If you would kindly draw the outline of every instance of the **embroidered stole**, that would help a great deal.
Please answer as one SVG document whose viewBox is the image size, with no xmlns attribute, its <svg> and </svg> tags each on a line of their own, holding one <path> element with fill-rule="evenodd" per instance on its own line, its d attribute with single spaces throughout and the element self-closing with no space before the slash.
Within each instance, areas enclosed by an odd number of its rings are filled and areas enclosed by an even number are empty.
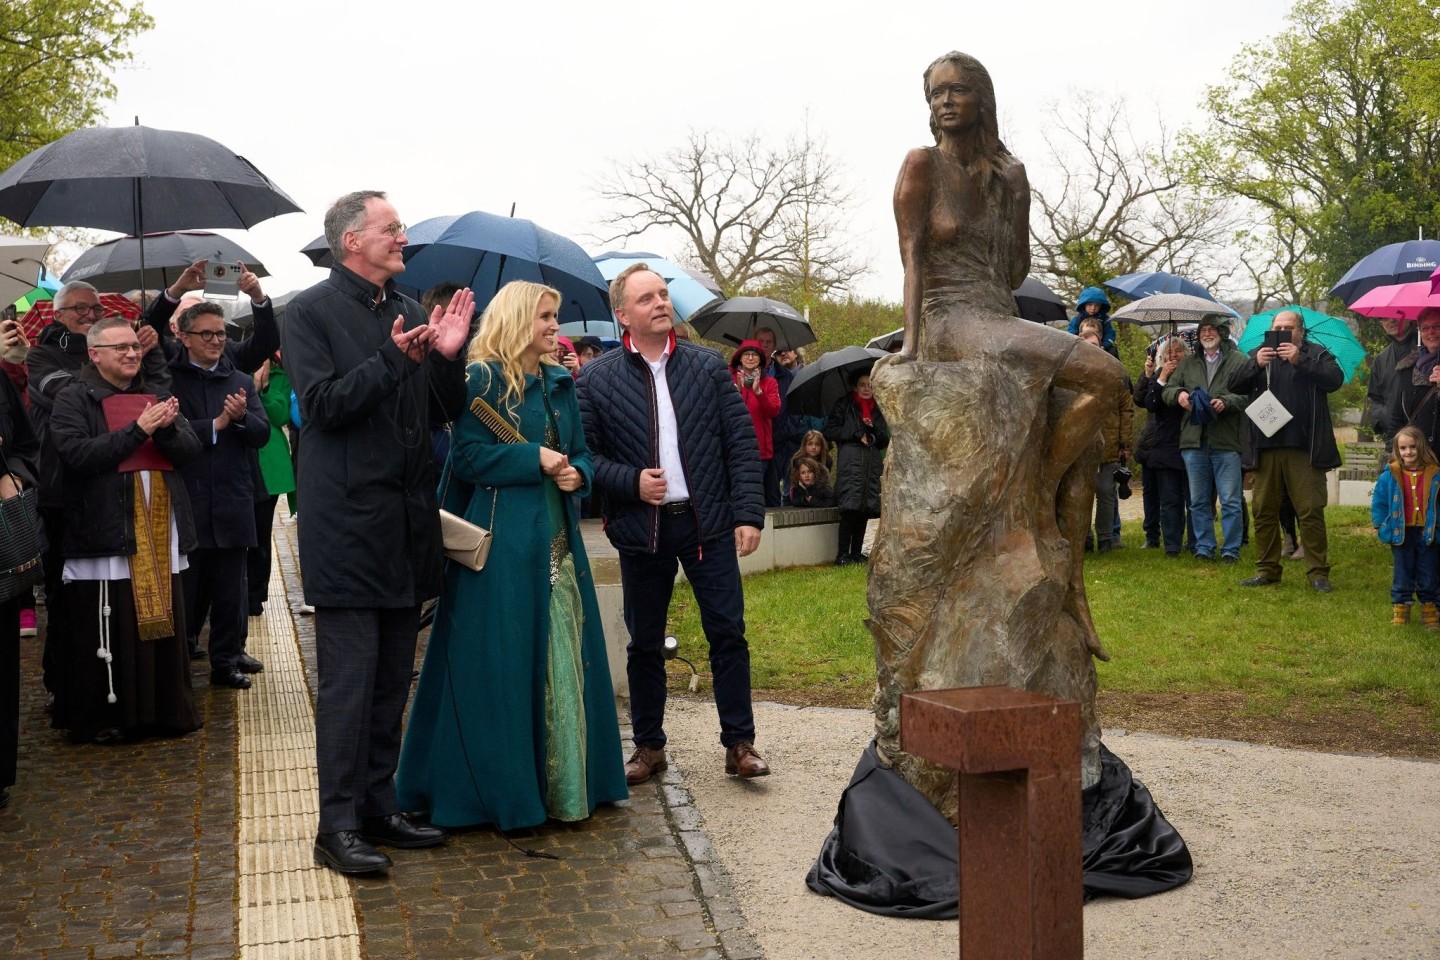
<svg viewBox="0 0 1440 960">
<path fill-rule="evenodd" d="M 147 500 L 142 474 L 136 471 L 132 476 L 133 524 L 137 550 L 129 559 L 130 571 L 140 640 L 151 640 L 174 636 L 175 628 L 172 619 L 172 584 L 170 534 L 170 495 L 164 476 L 158 472 L 151 474 L 150 495 Z"/>
</svg>

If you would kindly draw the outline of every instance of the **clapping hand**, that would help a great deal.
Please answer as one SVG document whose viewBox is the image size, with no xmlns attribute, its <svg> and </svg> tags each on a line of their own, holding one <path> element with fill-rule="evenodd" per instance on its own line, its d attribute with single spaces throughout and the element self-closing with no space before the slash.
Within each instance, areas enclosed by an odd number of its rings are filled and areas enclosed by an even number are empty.
<svg viewBox="0 0 1440 960">
<path fill-rule="evenodd" d="M 438 304 L 432 312 L 429 321 L 429 326 L 436 331 L 432 345 L 445 359 L 453 359 L 458 356 L 469 335 L 470 323 L 474 308 L 474 295 L 468 287 L 456 292 L 444 310 Z"/>
<path fill-rule="evenodd" d="M 246 392 L 242 389 L 233 394 L 227 395 L 224 401 L 221 414 L 214 421 L 214 426 L 217 432 L 223 430 L 232 424 L 244 420 L 246 413 Z"/>
<path fill-rule="evenodd" d="M 405 317 L 401 315 L 396 317 L 391 330 L 392 341 L 412 362 L 419 363 L 423 362 L 436 337 L 436 328 L 428 324 L 422 324 L 410 330 L 404 330 Z"/>
<path fill-rule="evenodd" d="M 147 405 L 137 419 L 136 423 L 148 436 L 152 436 L 157 430 L 170 426 L 178 416 L 179 410 L 178 399 L 172 396 L 165 400 Z"/>
</svg>

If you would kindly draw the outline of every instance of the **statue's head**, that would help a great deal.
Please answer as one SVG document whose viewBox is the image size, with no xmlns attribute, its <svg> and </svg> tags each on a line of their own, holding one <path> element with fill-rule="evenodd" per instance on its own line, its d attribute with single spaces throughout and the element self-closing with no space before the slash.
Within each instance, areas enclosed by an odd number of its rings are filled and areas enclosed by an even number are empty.
<svg viewBox="0 0 1440 960">
<path fill-rule="evenodd" d="M 986 68 L 975 57 L 956 51 L 951 51 L 932 62 L 924 71 L 924 88 L 927 104 L 930 99 L 932 77 L 937 69 L 948 64 L 958 70 L 967 80 L 978 103 L 979 113 L 971 133 L 980 139 L 984 154 L 993 153 L 1000 144 L 995 95 L 992 80 Z M 938 143 L 940 139 L 939 127 L 932 114 L 930 122 L 931 131 Z"/>
</svg>

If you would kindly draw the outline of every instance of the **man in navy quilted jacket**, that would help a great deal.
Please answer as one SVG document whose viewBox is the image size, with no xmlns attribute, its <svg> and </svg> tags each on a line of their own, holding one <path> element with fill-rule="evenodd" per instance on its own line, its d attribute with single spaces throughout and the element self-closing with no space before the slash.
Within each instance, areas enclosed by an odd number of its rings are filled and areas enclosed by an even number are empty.
<svg viewBox="0 0 1440 960">
<path fill-rule="evenodd" d="M 624 332 L 622 345 L 586 365 L 578 381 L 582 421 L 595 464 L 594 485 L 604 493 L 606 532 L 619 554 L 626 622 L 630 635 L 627 664 L 635 751 L 626 765 L 627 782 L 638 785 L 666 767 L 664 721 L 666 677 L 663 649 L 667 612 L 678 567 L 682 565 L 696 597 L 707 641 L 727 774 L 745 778 L 767 775 L 770 768 L 755 750 L 749 662 L 738 560 L 758 548 L 764 521 L 762 467 L 751 419 L 719 352 L 675 338 L 671 303 L 665 280 L 641 262 L 622 271 L 610 284 L 611 303 Z"/>
</svg>

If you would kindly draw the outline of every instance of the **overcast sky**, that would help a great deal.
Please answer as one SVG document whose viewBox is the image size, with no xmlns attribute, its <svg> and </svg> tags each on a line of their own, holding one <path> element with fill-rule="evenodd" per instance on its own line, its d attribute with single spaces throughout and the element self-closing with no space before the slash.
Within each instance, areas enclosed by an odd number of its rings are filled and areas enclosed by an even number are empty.
<svg viewBox="0 0 1440 960">
<path fill-rule="evenodd" d="M 1289 3 L 1282 0 L 1126 0 L 971 4 L 902 0 L 874 3 L 733 0 L 709 4 L 599 4 L 556 0 L 507 4 L 262 1 L 221 6 L 185 0 L 144 0 L 157 25 L 134 44 L 136 64 L 119 73 L 109 122 L 191 131 L 215 138 L 251 160 L 305 209 L 233 235 L 274 273 L 272 294 L 309 285 L 324 276 L 296 251 L 320 232 L 324 210 L 335 197 L 356 188 L 384 189 L 407 222 L 477 209 L 529 218 L 598 252 L 603 247 L 591 238 L 606 208 L 595 196 L 595 182 L 616 159 L 661 153 L 683 142 L 690 128 L 780 140 L 809 123 L 843 162 L 858 200 L 851 219 L 857 246 L 871 261 L 857 293 L 899 300 L 900 269 L 889 199 L 905 150 L 930 143 L 920 74 L 931 59 L 954 48 L 985 62 L 995 81 L 1003 135 L 1039 184 L 1045 182 L 1043 128 L 1046 108 L 1083 88 L 1127 97 L 1136 125 L 1194 122 L 1205 85 L 1220 82 L 1242 46 L 1280 31 Z M 678 255 L 674 238 L 658 236 L 630 242 L 633 248 Z"/>
</svg>

